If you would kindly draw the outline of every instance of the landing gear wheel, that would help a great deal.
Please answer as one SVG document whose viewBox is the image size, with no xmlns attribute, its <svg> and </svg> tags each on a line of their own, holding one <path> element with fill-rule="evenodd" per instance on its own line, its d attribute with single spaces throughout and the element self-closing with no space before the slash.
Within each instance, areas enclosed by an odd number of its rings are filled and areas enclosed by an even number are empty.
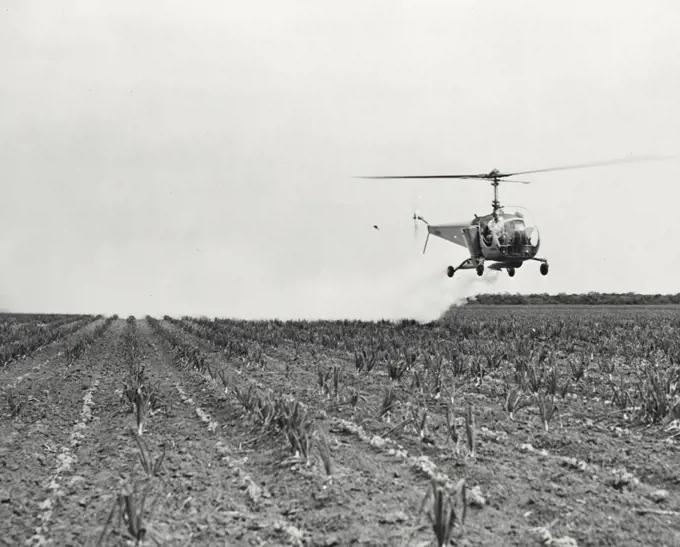
<svg viewBox="0 0 680 547">
<path fill-rule="evenodd" d="M 507 272 L 509 276 L 510 277 L 514 277 L 515 273 L 515 268 L 509 268 L 508 267 Z"/>
<path fill-rule="evenodd" d="M 455 270 L 453 266 L 448 266 L 447 269 L 447 276 L 450 278 L 454 276 Z"/>
<path fill-rule="evenodd" d="M 484 272 L 484 266 L 485 265 L 481 264 L 476 267 L 476 271 L 478 276 L 482 276 Z"/>
<path fill-rule="evenodd" d="M 548 274 L 549 268 L 548 264 L 546 263 L 542 263 L 540 267 L 540 273 L 545 276 L 546 275 Z"/>
</svg>

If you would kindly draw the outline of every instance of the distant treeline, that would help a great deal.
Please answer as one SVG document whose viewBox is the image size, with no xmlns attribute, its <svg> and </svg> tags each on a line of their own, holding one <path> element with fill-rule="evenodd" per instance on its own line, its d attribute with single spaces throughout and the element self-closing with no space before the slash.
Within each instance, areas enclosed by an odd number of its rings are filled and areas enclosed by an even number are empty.
<svg viewBox="0 0 680 547">
<path fill-rule="evenodd" d="M 467 300 L 467 305 L 663 305 L 680 304 L 680 294 L 647 294 L 625 293 L 604 293 L 590 292 L 592 293 L 570 294 L 563 293 L 555 294 L 480 294 Z"/>
</svg>

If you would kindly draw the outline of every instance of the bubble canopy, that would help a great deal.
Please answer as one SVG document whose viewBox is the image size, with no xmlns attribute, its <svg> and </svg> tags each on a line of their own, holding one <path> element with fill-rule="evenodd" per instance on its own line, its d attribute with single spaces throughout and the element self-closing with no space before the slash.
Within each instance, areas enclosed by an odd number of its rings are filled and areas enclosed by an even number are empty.
<svg viewBox="0 0 680 547">
<path fill-rule="evenodd" d="M 502 245 L 529 245 L 536 250 L 539 244 L 539 230 L 533 215 L 525 208 L 517 206 L 505 206 L 497 209 L 498 220 L 497 222 L 492 219 L 488 220 L 488 228 L 498 239 L 498 243 Z"/>
</svg>

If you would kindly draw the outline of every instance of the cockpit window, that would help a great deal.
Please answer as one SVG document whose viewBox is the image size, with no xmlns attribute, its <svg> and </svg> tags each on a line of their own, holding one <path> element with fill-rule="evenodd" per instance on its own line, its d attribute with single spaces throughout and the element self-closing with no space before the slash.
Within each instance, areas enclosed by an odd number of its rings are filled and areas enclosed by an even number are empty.
<svg viewBox="0 0 680 547">
<path fill-rule="evenodd" d="M 496 220 L 490 216 L 479 221 L 479 233 L 485 246 L 490 247 L 496 243 L 503 248 L 517 248 L 527 246 L 538 247 L 538 230 L 534 220 L 529 212 L 518 207 L 499 209 Z"/>
</svg>

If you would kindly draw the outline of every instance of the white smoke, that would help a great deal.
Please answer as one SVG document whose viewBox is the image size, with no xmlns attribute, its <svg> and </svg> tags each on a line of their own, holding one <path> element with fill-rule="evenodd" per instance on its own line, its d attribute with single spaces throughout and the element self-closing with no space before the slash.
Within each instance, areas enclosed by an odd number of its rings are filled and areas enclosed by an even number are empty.
<svg viewBox="0 0 680 547">
<path fill-rule="evenodd" d="M 405 277 L 383 286 L 375 302 L 375 311 L 371 314 L 373 319 L 413 319 L 424 322 L 435 320 L 453 306 L 462 306 L 470 299 L 495 283 L 499 278 L 499 272 L 487 269 L 482 277 L 478 276 L 474 270 L 463 270 L 456 272 L 453 278 L 449 278 L 441 267 L 424 271 L 416 271 Z"/>
</svg>

